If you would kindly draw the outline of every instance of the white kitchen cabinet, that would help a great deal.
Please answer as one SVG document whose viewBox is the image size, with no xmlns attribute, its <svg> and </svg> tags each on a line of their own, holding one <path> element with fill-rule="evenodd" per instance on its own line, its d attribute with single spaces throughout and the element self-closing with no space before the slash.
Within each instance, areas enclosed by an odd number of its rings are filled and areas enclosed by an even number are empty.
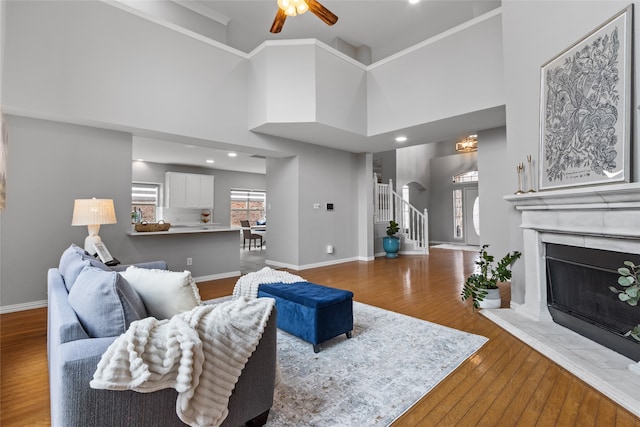
<svg viewBox="0 0 640 427">
<path fill-rule="evenodd" d="M 193 174 L 174 172 L 166 172 L 166 189 L 167 207 L 176 208 L 213 209 L 214 205 L 214 176 L 210 175 Z"/>
</svg>

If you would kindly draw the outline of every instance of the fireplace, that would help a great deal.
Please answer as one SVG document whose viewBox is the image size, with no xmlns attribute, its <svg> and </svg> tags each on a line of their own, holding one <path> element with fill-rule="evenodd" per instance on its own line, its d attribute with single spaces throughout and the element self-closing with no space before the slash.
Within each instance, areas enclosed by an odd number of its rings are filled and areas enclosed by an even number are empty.
<svg viewBox="0 0 640 427">
<path fill-rule="evenodd" d="M 523 215 L 521 220 L 524 272 L 519 277 L 514 270 L 514 279 L 519 278 L 524 281 L 524 301 L 512 301 L 511 306 L 517 313 L 536 321 L 552 321 L 579 324 L 579 333 L 601 343 L 601 338 L 583 331 L 584 324 L 602 323 L 597 328 L 612 331 L 614 336 L 640 322 L 640 307 L 633 307 L 618 301 L 616 295 L 608 289 L 609 285 L 617 285 L 617 269 L 626 260 L 637 262 L 640 257 L 640 183 L 628 183 L 557 190 L 508 196 L 504 199 L 513 204 Z M 589 289 L 590 296 L 579 300 L 579 307 L 566 307 L 576 299 L 566 287 L 576 285 L 576 276 L 581 279 L 597 277 L 604 283 Z M 606 301 L 609 320 L 594 322 L 591 314 L 585 312 L 601 311 Z M 636 349 L 630 353 L 625 349 L 617 351 L 636 361 L 640 359 Z M 640 347 L 633 339 L 624 337 L 624 346 Z M 568 271 L 556 273 L 555 266 L 564 266 Z M 581 271 L 581 264 L 593 264 L 587 270 Z M 582 249 L 577 255 L 564 255 L 568 252 Z M 558 288 L 548 288 L 547 278 Z M 603 340 L 620 341 L 619 336 Z M 590 257 L 591 261 L 585 263 L 585 256 Z M 621 319 L 616 316 L 623 313 L 625 317 Z M 558 247 L 570 247 L 566 250 Z"/>
<path fill-rule="evenodd" d="M 609 286 L 617 284 L 618 275 L 617 268 L 623 266 L 624 260 L 630 260 L 639 265 L 640 255 L 565 245 L 547 243 L 546 247 L 547 299 L 549 312 L 555 322 L 636 361 L 640 361 L 640 343 L 631 337 L 625 337 L 625 333 L 640 323 L 640 308 L 631 306 L 619 300 L 616 294 L 609 290 Z"/>
</svg>

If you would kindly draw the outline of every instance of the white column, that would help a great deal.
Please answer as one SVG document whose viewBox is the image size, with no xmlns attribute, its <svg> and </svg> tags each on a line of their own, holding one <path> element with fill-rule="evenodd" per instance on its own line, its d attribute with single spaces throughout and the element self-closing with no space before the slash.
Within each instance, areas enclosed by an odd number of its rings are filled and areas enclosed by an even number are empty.
<svg viewBox="0 0 640 427">
<path fill-rule="evenodd" d="M 536 321 L 553 321 L 547 307 L 547 291 L 545 258 L 545 249 L 539 232 L 532 229 L 524 229 L 523 234 L 525 273 L 525 303 L 514 309 L 519 313 Z"/>
</svg>

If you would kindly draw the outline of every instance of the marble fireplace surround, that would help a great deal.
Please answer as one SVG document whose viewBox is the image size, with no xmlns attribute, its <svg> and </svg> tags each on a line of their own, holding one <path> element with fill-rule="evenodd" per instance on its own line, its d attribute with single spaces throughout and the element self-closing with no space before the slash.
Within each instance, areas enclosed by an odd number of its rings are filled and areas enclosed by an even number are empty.
<svg viewBox="0 0 640 427">
<path fill-rule="evenodd" d="M 617 184 L 582 187 L 505 196 L 505 200 L 512 204 L 522 215 L 521 227 L 523 235 L 523 257 L 525 273 L 525 291 L 524 302 L 520 304 L 511 302 L 511 309 L 482 310 L 483 314 L 513 334 L 635 414 L 640 417 L 640 376 L 630 372 L 628 367 L 633 361 L 564 327 L 554 323 L 547 308 L 545 244 L 552 243 L 589 248 L 640 254 L 640 183 Z"/>
</svg>

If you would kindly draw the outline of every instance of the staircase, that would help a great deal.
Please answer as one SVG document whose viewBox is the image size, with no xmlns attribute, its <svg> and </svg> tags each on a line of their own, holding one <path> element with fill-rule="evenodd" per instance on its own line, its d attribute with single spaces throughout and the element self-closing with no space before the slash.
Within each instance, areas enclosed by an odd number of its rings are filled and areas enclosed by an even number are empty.
<svg viewBox="0 0 640 427">
<path fill-rule="evenodd" d="M 401 253 L 414 253 L 429 254 L 428 222 L 428 213 L 426 208 L 423 213 L 419 211 L 407 201 L 394 191 L 392 179 L 388 184 L 377 183 L 377 177 L 374 173 L 374 221 L 387 223 L 392 220 L 396 221 L 399 225 L 401 237 Z"/>
</svg>

